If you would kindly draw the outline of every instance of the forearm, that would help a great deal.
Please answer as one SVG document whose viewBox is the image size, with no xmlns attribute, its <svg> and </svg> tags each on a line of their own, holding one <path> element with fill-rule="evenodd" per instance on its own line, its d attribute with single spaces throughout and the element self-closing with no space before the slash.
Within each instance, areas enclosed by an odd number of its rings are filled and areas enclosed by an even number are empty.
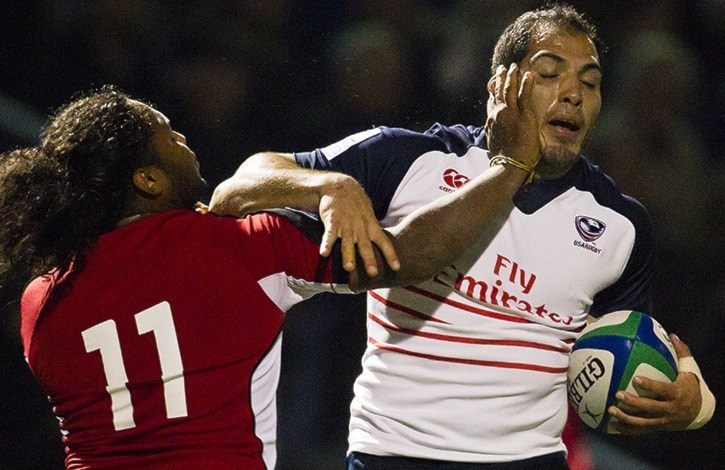
<svg viewBox="0 0 725 470">
<path fill-rule="evenodd" d="M 389 231 L 400 261 L 401 269 L 396 272 L 386 271 L 376 278 L 361 276 L 353 281 L 353 289 L 360 290 L 390 285 L 406 285 L 430 278 L 446 266 L 462 256 L 494 223 L 500 216 L 505 215 L 512 206 L 512 198 L 527 177 L 526 171 L 507 165 L 495 165 L 459 189 L 413 212 Z"/>
<path fill-rule="evenodd" d="M 232 215 L 241 216 L 248 213 L 269 208 L 290 207 L 317 212 L 322 194 L 350 184 L 358 184 L 350 177 L 337 173 L 305 169 L 298 166 L 291 155 L 268 152 L 251 155 L 238 169 L 233 176 L 219 184 L 214 191 L 209 206 L 209 210 L 220 215 Z"/>
</svg>

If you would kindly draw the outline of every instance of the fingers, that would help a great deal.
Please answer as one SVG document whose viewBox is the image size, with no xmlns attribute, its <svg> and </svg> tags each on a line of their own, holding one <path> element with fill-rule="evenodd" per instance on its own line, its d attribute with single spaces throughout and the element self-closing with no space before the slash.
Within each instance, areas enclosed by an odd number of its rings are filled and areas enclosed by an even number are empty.
<svg viewBox="0 0 725 470">
<path fill-rule="evenodd" d="M 343 267 L 346 271 L 351 272 L 355 270 L 357 266 L 357 255 L 362 262 L 368 276 L 373 277 L 379 275 L 378 260 L 376 253 L 375 246 L 382 254 L 385 261 L 392 270 L 396 271 L 400 269 L 400 263 L 392 243 L 382 230 L 379 230 L 379 234 L 367 237 L 343 236 L 334 237 L 341 239 L 341 251 Z M 329 255 L 329 253 L 324 254 L 320 251 L 323 256 Z"/>
<path fill-rule="evenodd" d="M 322 240 L 320 243 L 320 256 L 328 257 L 332 252 L 332 248 L 339 239 L 340 241 L 340 255 L 342 259 L 342 266 L 345 271 L 350 272 L 354 271 L 357 265 L 355 257 L 355 242 L 354 238 L 342 236 L 338 230 L 327 226 L 326 223 L 325 232 L 322 236 Z"/>
<path fill-rule="evenodd" d="M 652 398 L 662 400 L 670 399 L 672 396 L 672 382 L 664 382 L 641 376 L 637 376 L 633 378 L 633 385 L 640 397 L 629 394 L 628 395 L 633 400 L 645 400 L 648 398 Z M 624 394 L 627 392 L 618 392 Z"/>
<path fill-rule="evenodd" d="M 518 105 L 521 110 L 532 110 L 532 93 L 533 85 L 534 81 L 532 72 L 526 71 L 521 78 L 520 87 L 518 97 Z"/>
<path fill-rule="evenodd" d="M 340 245 L 342 265 L 347 272 L 353 272 L 356 268 L 356 243 L 354 237 L 344 236 L 339 228 L 332 224 L 325 222 L 325 230 L 320 245 L 320 255 L 326 257 L 330 255 L 334 246 L 338 239 L 342 242 Z"/>
<path fill-rule="evenodd" d="M 616 421 L 612 421 L 612 427 L 621 434 L 634 435 L 642 434 L 655 431 L 670 429 L 671 424 L 667 418 L 659 416 L 655 417 L 648 417 L 636 416 L 628 414 L 621 409 L 613 406 L 607 410 L 613 417 Z"/>
<path fill-rule="evenodd" d="M 697 415 L 701 405 L 699 398 L 699 385 L 697 379 L 693 374 L 685 373 L 680 373 L 674 382 L 662 382 L 642 377 L 635 377 L 634 382 L 634 387 L 637 393 L 643 396 L 619 391 L 616 396 L 618 404 L 609 408 L 608 412 L 620 422 L 616 427 L 618 431 L 627 434 L 637 434 L 660 430 L 685 430 Z"/>
<path fill-rule="evenodd" d="M 499 103 L 504 101 L 504 95 L 503 93 L 506 74 L 506 69 L 503 65 L 499 65 L 497 69 L 495 74 L 494 85 L 493 97 L 495 102 Z"/>
<path fill-rule="evenodd" d="M 517 64 L 512 63 L 506 74 L 504 85 L 504 97 L 506 105 L 513 107 L 518 107 L 518 101 L 517 99 L 519 90 L 518 69 L 519 71 Z"/>
<path fill-rule="evenodd" d="M 664 400 L 672 399 L 674 395 L 675 390 L 672 383 L 655 380 L 644 376 L 637 376 L 633 378 L 633 384 L 640 396 L 644 396 Z M 673 344 L 678 358 L 691 356 L 691 352 L 688 346 L 683 342 L 674 334 L 670 334 L 669 337 Z M 635 400 L 637 399 L 633 395 L 625 394 L 628 396 Z M 627 392 L 618 392 L 624 394 Z M 619 398 L 619 394 L 616 396 Z"/>
<path fill-rule="evenodd" d="M 378 224 L 377 220 L 368 225 L 357 225 L 353 223 L 336 223 L 327 218 L 323 218 L 325 229 L 320 245 L 320 255 L 326 257 L 330 255 L 335 244 L 339 240 L 341 244 L 340 248 L 343 268 L 350 273 L 355 270 L 358 262 L 357 257 L 361 260 L 368 276 L 375 277 L 380 273 L 375 247 L 381 252 L 386 263 L 394 271 L 400 270 L 400 263 L 392 242 Z"/>
<path fill-rule="evenodd" d="M 351 272 L 356 269 L 356 254 L 355 241 L 348 237 L 343 237 L 341 243 L 341 251 L 343 267 L 346 271 Z"/>
<path fill-rule="evenodd" d="M 357 243 L 357 252 L 362 261 L 368 276 L 373 277 L 378 275 L 377 261 L 372 244 L 368 238 L 366 238 Z"/>
<path fill-rule="evenodd" d="M 608 411 L 615 419 L 617 423 L 612 425 L 617 431 L 623 434 L 640 434 L 653 431 L 668 429 L 672 424 L 671 418 L 672 414 L 669 410 L 669 402 L 664 399 L 664 395 L 646 391 L 652 389 L 650 384 L 646 384 L 649 388 L 645 389 L 645 384 L 637 386 L 638 392 L 653 397 L 651 398 L 641 397 L 625 392 L 618 392 L 616 396 L 619 401 L 618 405 L 609 407 Z"/>
<path fill-rule="evenodd" d="M 339 240 L 341 244 L 341 253 L 343 266 L 346 271 L 351 272 L 357 269 L 357 264 L 362 262 L 368 276 L 376 277 L 385 267 L 378 264 L 379 255 L 375 248 L 377 247 L 392 270 L 399 270 L 400 264 L 392 242 L 381 228 L 369 199 L 363 188 L 353 179 L 347 176 L 333 178 L 321 191 L 318 211 L 325 227 L 325 231 L 320 248 L 320 255 L 329 256 L 335 243 Z"/>
<path fill-rule="evenodd" d="M 688 346 L 683 342 L 682 342 L 676 334 L 670 333 L 669 337 L 673 344 L 676 353 L 678 358 L 686 357 L 692 355 L 692 354 Z"/>
<path fill-rule="evenodd" d="M 324 225 L 325 229 L 320 245 L 320 250 L 319 252 L 321 256 L 326 257 L 330 255 L 333 246 L 339 237 L 337 230 L 337 228 L 333 227 L 325 221 Z"/>
<path fill-rule="evenodd" d="M 519 69 L 516 63 L 512 63 L 508 69 L 502 65 L 499 65 L 494 76 L 489 84 L 489 90 L 490 94 L 489 98 L 493 98 L 494 103 L 501 103 L 513 107 L 517 106 L 517 101 L 519 93 Z"/>
<path fill-rule="evenodd" d="M 375 238 L 374 241 L 375 244 L 382 253 L 385 260 L 388 265 L 394 271 L 398 271 L 400 268 L 400 262 L 391 240 L 388 238 L 382 230 L 379 230 L 380 236 Z"/>
<path fill-rule="evenodd" d="M 197 202 L 194 207 L 194 209 L 197 213 L 204 214 L 208 213 L 209 211 L 209 206 L 201 202 Z"/>
</svg>

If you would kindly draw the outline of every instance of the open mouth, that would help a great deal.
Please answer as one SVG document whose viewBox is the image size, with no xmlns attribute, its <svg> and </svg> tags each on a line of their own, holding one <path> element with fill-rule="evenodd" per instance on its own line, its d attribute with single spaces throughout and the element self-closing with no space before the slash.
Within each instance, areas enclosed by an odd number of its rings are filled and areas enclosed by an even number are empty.
<svg viewBox="0 0 725 470">
<path fill-rule="evenodd" d="M 576 123 L 572 121 L 568 120 L 556 119 L 549 122 L 549 124 L 556 127 L 560 127 L 575 132 L 579 130 L 580 126 Z"/>
</svg>

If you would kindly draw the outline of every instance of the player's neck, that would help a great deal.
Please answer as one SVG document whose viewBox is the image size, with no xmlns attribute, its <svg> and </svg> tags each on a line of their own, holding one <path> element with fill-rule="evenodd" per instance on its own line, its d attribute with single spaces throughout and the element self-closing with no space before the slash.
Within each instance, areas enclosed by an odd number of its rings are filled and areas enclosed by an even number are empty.
<svg viewBox="0 0 725 470">
<path fill-rule="evenodd" d="M 117 228 L 124 226 L 148 216 L 160 213 L 170 209 L 168 201 L 162 197 L 155 199 L 151 199 L 135 197 L 126 204 L 119 220 L 116 225 Z"/>
</svg>

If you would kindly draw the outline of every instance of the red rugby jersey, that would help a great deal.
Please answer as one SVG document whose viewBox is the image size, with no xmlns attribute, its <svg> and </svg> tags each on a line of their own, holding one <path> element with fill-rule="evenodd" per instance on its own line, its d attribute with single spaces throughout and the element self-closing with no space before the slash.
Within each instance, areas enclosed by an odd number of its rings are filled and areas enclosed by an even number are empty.
<svg viewBox="0 0 725 470">
<path fill-rule="evenodd" d="M 262 213 L 242 219 L 224 218 L 179 210 L 148 217 L 103 235 L 88 256 L 86 266 L 57 283 L 53 296 L 45 296 L 53 282 L 47 277 L 34 280 L 23 295 L 21 333 L 28 364 L 52 402 L 67 448 L 67 468 L 211 468 L 256 469 L 273 468 L 275 459 L 276 413 L 275 395 L 278 378 L 280 354 L 279 340 L 284 311 L 310 294 L 333 289 L 333 263 L 318 256 L 319 246 L 283 216 Z M 337 267 L 335 277 L 345 275 Z"/>
</svg>

